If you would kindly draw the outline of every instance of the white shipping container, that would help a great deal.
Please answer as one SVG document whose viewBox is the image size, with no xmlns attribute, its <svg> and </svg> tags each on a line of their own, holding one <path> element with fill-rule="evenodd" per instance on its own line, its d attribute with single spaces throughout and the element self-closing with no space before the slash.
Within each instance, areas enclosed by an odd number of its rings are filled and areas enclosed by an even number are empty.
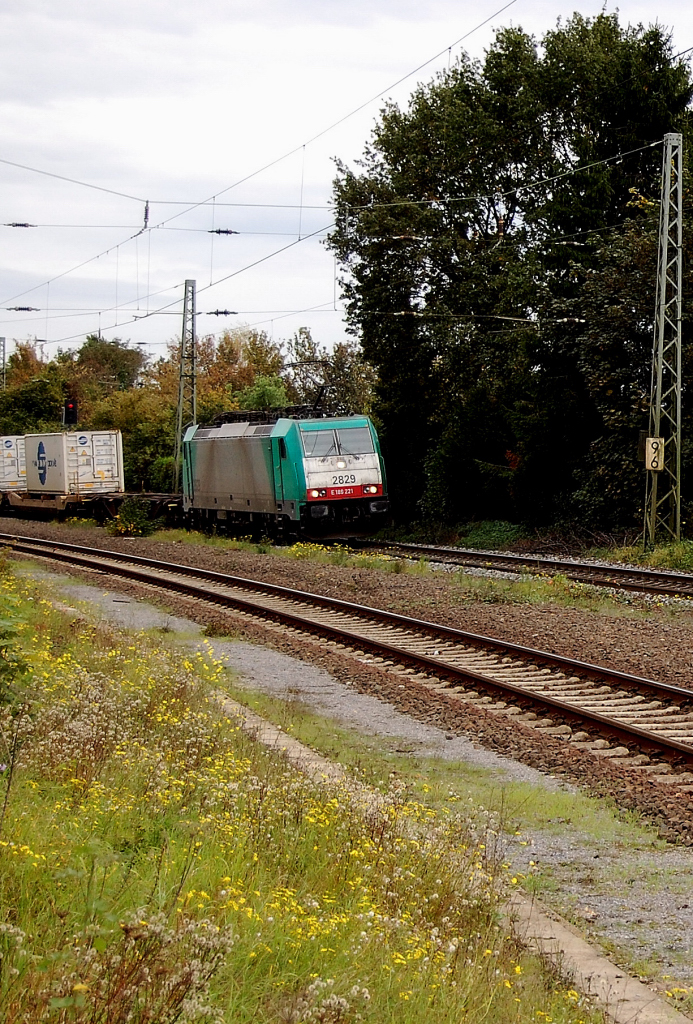
<svg viewBox="0 0 693 1024">
<path fill-rule="evenodd" d="M 13 490 L 26 490 L 25 439 L 20 435 L 5 435 L 0 437 L 0 491 Z"/>
<path fill-rule="evenodd" d="M 120 431 L 84 431 L 71 433 L 30 434 L 25 436 L 26 478 L 27 491 L 53 494 L 86 494 L 123 491 L 124 485 L 122 438 Z"/>
</svg>

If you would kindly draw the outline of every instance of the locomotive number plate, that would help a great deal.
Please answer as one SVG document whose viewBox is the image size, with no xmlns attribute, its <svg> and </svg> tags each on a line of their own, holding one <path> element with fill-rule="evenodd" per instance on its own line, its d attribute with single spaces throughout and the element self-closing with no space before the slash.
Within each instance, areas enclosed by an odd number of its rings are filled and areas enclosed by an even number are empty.
<svg viewBox="0 0 693 1024">
<path fill-rule="evenodd" d="M 341 474 L 333 475 L 332 482 L 332 486 L 337 485 L 352 484 L 356 483 L 356 477 L 353 473 L 351 474 Z"/>
<path fill-rule="evenodd" d="M 351 497 L 356 496 L 357 490 L 353 487 L 330 487 L 328 490 L 328 497 L 332 498 L 345 497 Z"/>
</svg>

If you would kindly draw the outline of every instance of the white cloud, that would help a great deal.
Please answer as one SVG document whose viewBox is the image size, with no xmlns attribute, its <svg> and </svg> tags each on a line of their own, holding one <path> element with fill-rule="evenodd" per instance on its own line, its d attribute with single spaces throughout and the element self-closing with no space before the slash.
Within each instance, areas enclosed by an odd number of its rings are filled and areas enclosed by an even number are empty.
<svg viewBox="0 0 693 1024">
<path fill-rule="evenodd" d="M 302 143 L 442 49 L 498 9 L 493 3 L 473 4 L 450 0 L 293 0 L 202 0 L 194 5 L 168 0 L 5 0 L 0 18 L 0 119 L 3 157 L 148 199 L 200 200 L 232 184 Z M 111 229 L 83 228 L 1 229 L 0 300 L 38 284 L 19 304 L 51 307 L 46 321 L 0 312 L 0 335 L 59 338 L 96 329 L 96 316 L 54 319 L 58 307 L 102 308 L 114 302 L 116 281 L 115 251 L 45 289 L 41 283 L 126 237 L 142 220 L 144 206 L 0 164 L 0 223 L 17 220 L 43 224 L 121 225 Z M 282 232 L 298 231 L 299 211 L 251 207 L 218 207 L 213 223 L 256 234 L 211 239 L 212 211 L 205 207 L 170 224 L 195 231 L 158 231 L 117 251 L 119 301 L 142 295 L 148 275 L 152 292 L 191 277 L 208 284 L 213 245 L 214 276 L 235 271 L 292 240 Z M 316 242 L 306 242 L 204 294 L 211 306 L 249 311 L 276 310 L 330 302 L 335 270 L 331 256 Z M 351 161 L 362 151 L 380 104 L 374 103 L 320 140 L 222 196 L 225 201 L 276 204 L 300 202 L 302 177 L 304 202 L 328 203 L 335 153 Z M 521 0 L 473 36 L 466 44 L 477 57 L 492 37 L 492 25 L 519 24 L 539 36 L 567 12 L 560 0 Z M 678 48 L 693 45 L 693 15 L 672 0 L 658 5 L 659 21 L 674 27 Z M 344 333 L 339 316 L 332 313 L 275 320 L 275 329 L 287 334 L 302 323 L 311 323 L 320 337 L 334 340 Z M 140 321 L 116 332 L 154 343 L 175 334 L 173 317 Z M 448 62 L 445 55 L 392 93 L 402 103 L 418 80 L 425 81 Z M 621 2 L 621 22 L 651 21 L 651 9 L 638 2 Z M 303 231 L 329 221 L 329 212 L 303 212 Z M 180 211 L 181 207 L 151 206 L 151 224 Z M 590 0 L 583 13 L 598 14 L 603 0 Z"/>
</svg>

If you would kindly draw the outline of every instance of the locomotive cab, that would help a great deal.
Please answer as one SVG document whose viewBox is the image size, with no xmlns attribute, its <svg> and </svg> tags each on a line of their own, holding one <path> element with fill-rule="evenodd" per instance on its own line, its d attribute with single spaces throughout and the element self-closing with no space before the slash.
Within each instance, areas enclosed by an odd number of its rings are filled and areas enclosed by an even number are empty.
<svg viewBox="0 0 693 1024">
<path fill-rule="evenodd" d="M 303 452 L 303 465 L 306 489 L 307 512 L 312 520 L 325 520 L 332 525 L 350 525 L 386 514 L 389 507 L 384 494 L 384 477 L 381 457 L 377 448 L 377 437 L 370 421 L 364 419 L 358 422 L 338 420 L 333 422 L 318 421 L 298 423 Z"/>
</svg>

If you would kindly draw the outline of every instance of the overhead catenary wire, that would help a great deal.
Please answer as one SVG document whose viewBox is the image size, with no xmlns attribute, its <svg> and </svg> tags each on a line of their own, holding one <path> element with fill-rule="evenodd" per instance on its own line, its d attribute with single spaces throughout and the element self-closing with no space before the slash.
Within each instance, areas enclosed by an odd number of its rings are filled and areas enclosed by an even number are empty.
<svg viewBox="0 0 693 1024">
<path fill-rule="evenodd" d="M 222 195 L 284 159 L 315 141 L 386 93 L 446 53 L 448 54 L 448 65 L 452 48 L 458 45 L 484 25 L 513 5 L 517 0 L 512 0 L 454 42 L 379 93 L 310 138 L 303 143 L 236 182 L 204 201 L 187 206 L 188 211 L 212 201 L 216 204 L 218 200 L 218 196 Z M 145 224 L 133 235 L 119 243 L 118 246 L 126 244 L 145 230 L 147 230 L 149 247 L 151 246 L 151 231 L 154 226 L 148 224 L 148 201 L 138 196 L 97 185 L 39 169 L 7 160 L 0 160 L 1 163 L 21 168 L 32 172 L 39 173 L 78 185 L 117 195 L 130 200 L 145 203 Z M 583 167 L 572 168 L 560 174 L 539 182 L 529 183 L 524 186 L 516 186 L 501 195 L 511 194 L 523 188 L 539 187 L 541 184 L 553 182 L 581 170 L 597 166 L 610 160 L 621 159 L 628 154 L 620 154 L 602 161 L 597 161 Z M 114 247 L 112 246 L 103 252 L 54 277 L 43 283 L 47 285 L 69 274 L 91 262 L 112 251 Z M 288 246 L 280 249 L 259 260 L 224 277 L 220 278 L 218 282 L 211 281 L 208 287 L 212 287 L 219 283 L 267 260 L 280 253 Z M 219 203 L 219 205 L 230 205 L 247 206 L 254 205 L 265 207 L 287 208 L 289 204 L 243 204 Z M 3 301 L 9 302 L 43 286 L 39 284 Z M 164 228 L 168 221 L 184 214 L 186 210 L 169 218 L 165 218 L 157 227 Z M 301 202 L 299 209 L 329 209 L 331 205 L 307 207 Z M 672 61 L 692 51 L 692 46 L 672 56 Z M 465 201 L 471 197 L 449 197 L 445 202 Z M 172 205 L 185 205 L 184 201 L 165 201 L 161 200 L 161 204 L 168 202 Z M 636 150 L 632 150 L 628 153 L 637 152 L 650 147 L 646 146 Z M 368 208 L 373 208 L 377 205 L 394 205 L 392 204 L 369 204 Z M 659 144 L 655 142 L 648 145 L 653 146 Z M 149 298 L 149 286 L 147 292 Z M 410 205 L 412 201 L 407 201 Z"/>
<path fill-rule="evenodd" d="M 0 159 L 0 163 L 83 187 L 96 190 L 141 203 L 145 204 L 145 229 L 147 225 L 150 205 L 187 205 L 191 210 L 210 202 L 241 184 L 253 178 L 293 155 L 324 136 L 399 85 L 453 49 L 506 10 L 515 4 L 518 0 L 511 0 L 436 54 L 383 89 L 300 144 L 204 200 L 191 204 L 184 201 L 166 201 L 150 200 L 124 192 L 6 159 Z M 182 216 L 175 213 L 174 217 Z"/>
<path fill-rule="evenodd" d="M 211 288 L 286 251 L 296 245 L 332 228 L 335 224 L 328 224 L 311 233 L 304 236 L 241 268 L 226 275 L 198 290 L 198 294 Z M 588 165 L 572 168 L 560 175 L 545 179 L 547 183 L 568 175 L 622 158 L 632 153 L 648 149 L 661 144 L 661 139 L 631 151 L 627 154 L 618 154 L 612 157 L 605 158 L 599 161 L 595 161 Z M 540 183 L 528 183 L 528 188 Z M 519 186 L 511 191 L 516 191 L 523 186 Z M 496 192 L 489 195 L 497 195 Z"/>
<path fill-rule="evenodd" d="M 313 237 L 315 238 L 335 225 L 331 224 L 322 227 L 309 235 L 305 235 L 300 239 L 294 239 L 294 241 L 253 262 L 242 267 L 232 273 L 212 282 L 203 288 L 198 290 L 200 292 L 207 290 L 239 274 L 284 252 L 303 241 Z M 599 228 L 587 229 L 583 231 L 550 236 L 542 241 L 546 244 L 553 242 L 559 242 L 564 239 L 569 239 L 587 235 L 595 234 L 625 226 L 626 222 L 621 222 L 620 224 L 603 226 Z M 103 328 L 106 330 L 112 329 L 117 326 L 127 326 L 135 322 L 140 319 L 146 319 L 150 315 L 156 315 L 167 310 L 179 300 L 174 300 L 165 306 L 150 312 L 148 309 L 146 316 L 135 317 L 120 324 L 115 324 L 108 328 Z M 71 340 L 81 337 L 81 333 L 69 337 L 58 339 L 50 343 L 59 343 Z M 172 291 L 175 287 L 180 287 L 180 284 L 168 288 L 160 289 L 157 293 L 153 293 L 154 295 Z M 308 312 L 312 309 L 308 309 L 282 314 L 284 316 L 296 315 L 302 312 Z M 575 173 L 584 168 L 577 167 L 564 172 L 567 174 Z M 618 155 L 615 157 L 609 157 L 597 163 L 607 163 L 614 159 L 618 159 Z M 509 244 L 516 244 L 512 239 L 504 238 L 503 244 L 507 246 Z M 110 306 L 99 311 L 100 314 L 113 310 L 116 307 Z M 278 316 L 272 319 L 281 319 L 283 316 Z M 659 143 L 653 143 L 649 146 L 657 145 Z M 437 240 L 442 236 L 434 236 Z M 28 319 L 21 322 L 31 322 Z M 263 323 L 269 321 L 260 321 L 257 323 Z M 16 321 L 4 321 L 7 322 L 18 322 Z M 149 298 L 149 288 L 147 298 Z"/>
<path fill-rule="evenodd" d="M 393 200 L 379 203 L 372 202 L 359 206 L 351 206 L 350 210 L 357 212 L 375 209 L 404 206 L 422 206 L 448 204 L 492 199 L 530 190 L 547 184 L 551 184 L 565 177 L 617 161 L 660 145 L 662 140 L 660 139 L 625 152 L 620 152 L 590 163 L 578 165 L 554 175 L 532 182 L 522 182 L 503 192 L 495 191 L 484 193 L 422 199 Z M 297 232 L 267 232 L 224 229 L 214 229 L 215 233 L 231 233 L 241 235 L 274 236 L 284 236 L 293 237 Z M 146 230 L 168 230 L 199 233 L 209 233 L 210 229 L 205 228 L 176 227 L 171 229 L 163 224 L 153 225 Z M 299 204 L 287 204 L 280 207 L 275 204 L 276 208 L 296 209 L 301 211 L 307 209 L 332 209 L 334 205 L 309 207 Z M 80 227 L 80 225 L 35 225 L 39 227 Z M 91 259 L 97 259 L 113 250 L 117 246 L 113 246 Z M 116 245 L 122 245 L 137 237 L 138 232 Z M 68 271 L 51 279 L 53 281 L 73 271 Z M 73 269 L 79 269 L 90 261 L 85 261 Z M 3 301 L 11 301 L 28 291 Z M 329 225 L 322 230 L 328 230 L 334 225 Z M 118 227 L 106 225 L 104 227 Z"/>
<path fill-rule="evenodd" d="M 351 213 L 376 209 L 409 206 L 439 206 L 448 204 L 496 199 L 537 188 L 543 185 L 551 184 L 568 176 L 616 161 L 622 160 L 629 156 L 653 148 L 662 144 L 662 138 L 625 152 L 620 152 L 612 156 L 585 164 L 576 166 L 554 175 L 532 182 L 521 183 L 503 191 L 494 190 L 493 192 L 459 196 L 430 198 L 418 200 L 393 200 L 386 202 L 373 202 L 358 206 L 350 205 L 349 209 Z"/>
<path fill-rule="evenodd" d="M 631 223 L 638 223 L 630 218 L 616 223 L 574 232 L 555 234 L 545 237 L 541 240 L 543 244 L 557 243 L 563 240 L 569 240 L 580 237 L 599 234 L 624 227 Z M 442 241 L 449 240 L 455 236 L 447 234 L 437 234 L 433 236 L 411 236 L 399 235 L 370 237 L 374 240 L 390 241 L 397 240 L 420 241 Z M 54 307 L 63 311 L 69 308 L 86 313 L 99 311 L 106 312 L 114 308 L 112 305 L 107 307 Z M 285 235 L 298 241 L 295 232 L 284 232 L 258 233 L 253 232 L 248 234 L 259 234 L 277 236 Z M 505 235 L 503 241 L 504 246 L 519 244 L 527 244 L 523 241 L 517 241 L 511 236 Z M 312 237 L 320 237 L 320 232 L 329 230 L 332 225 L 328 225 L 312 233 Z M 30 312 L 35 310 L 31 307 L 17 307 L 16 312 Z M 180 285 L 175 285 L 150 294 L 155 295 L 171 290 Z M 684 206 L 686 210 L 693 209 L 693 206 Z M 170 229 L 174 230 L 199 230 L 197 229 Z M 206 233 L 206 229 L 198 229 Z M 283 252 L 283 248 L 275 252 Z M 209 286 L 215 285 L 213 280 Z"/>
<path fill-rule="evenodd" d="M 62 319 L 90 314 L 102 314 L 110 311 L 115 307 L 54 307 L 48 310 L 43 310 L 39 307 L 15 307 L 7 311 L 30 313 L 35 312 L 49 312 L 48 319 Z M 625 227 L 630 222 L 624 221 L 618 223 L 576 232 L 554 235 L 542 239 L 543 244 L 560 244 L 564 240 L 570 240 L 574 238 L 595 235 Z M 235 315 L 277 314 L 277 320 L 283 315 L 293 315 L 309 311 L 316 307 L 310 307 L 305 309 L 293 310 L 239 310 Z M 19 321 L 15 319 L 0 320 L 0 324 L 17 323 L 28 323 L 38 320 L 44 320 L 40 317 L 26 317 Z M 505 247 L 517 244 L 511 237 L 505 237 L 503 243 Z M 175 285 L 150 294 L 154 296 L 181 286 Z M 119 305 L 120 311 L 126 313 L 138 311 L 125 308 L 125 302 Z M 432 240 L 439 241 L 450 236 L 435 236 Z M 333 311 L 343 313 L 343 309 L 333 308 Z M 336 307 L 334 296 L 331 304 Z M 149 290 L 146 297 L 150 296 Z M 423 241 L 429 240 L 423 237 Z"/>
<path fill-rule="evenodd" d="M 201 292 L 213 287 L 258 265 L 284 252 L 299 243 L 312 237 L 316 237 L 334 226 L 333 223 L 322 227 L 310 234 L 294 240 L 286 246 L 283 246 L 269 254 L 226 275 L 216 281 L 211 281 L 210 284 L 199 290 Z M 635 152 L 639 152 L 657 145 L 661 143 L 661 139 L 657 142 L 651 143 L 625 154 L 617 154 L 611 157 L 604 158 L 600 161 L 593 162 L 589 165 L 575 167 L 561 173 L 561 177 L 576 173 L 582 170 L 611 162 L 616 159 L 620 159 Z M 134 316 L 130 319 L 119 325 L 116 318 L 116 323 L 109 328 L 103 328 L 106 330 L 112 329 L 118 326 L 127 326 L 135 322 L 140 319 L 145 319 L 169 308 L 178 300 L 175 300 L 158 310 L 152 311 L 147 310 L 147 313 L 143 316 Z M 589 232 L 576 232 L 569 235 L 554 236 L 545 240 L 546 242 L 557 241 L 563 238 L 577 237 L 586 233 L 594 233 L 613 229 L 609 227 L 603 227 L 598 229 L 590 229 Z M 81 332 L 79 334 L 64 338 L 56 339 L 58 343 L 75 339 L 81 336 Z M 162 289 L 160 293 L 171 290 L 173 289 Z M 522 186 L 517 186 L 513 191 L 519 190 Z M 497 195 L 497 193 L 489 193 L 489 196 Z M 547 182 L 555 179 L 546 179 Z M 527 183 L 531 185 L 539 183 Z M 507 244 L 507 238 L 503 244 Z M 111 310 L 116 307 L 110 307 Z"/>
<path fill-rule="evenodd" d="M 198 290 L 198 294 L 208 290 L 213 287 L 271 259 L 287 251 L 295 246 L 315 237 L 330 229 L 334 224 L 333 223 L 322 227 L 313 232 L 306 234 L 282 247 L 222 277 Z"/>
<path fill-rule="evenodd" d="M 248 207 L 254 206 L 266 208 L 299 208 L 300 204 L 218 203 L 218 197 L 283 161 L 319 139 L 373 103 L 442 56 L 448 53 L 448 71 L 450 66 L 450 55 L 453 49 L 518 1 L 511 0 L 505 5 L 430 58 L 358 106 L 306 140 L 232 184 L 201 201 L 193 203 L 185 200 L 150 200 L 121 191 L 3 158 L 0 158 L 2 164 L 141 203 L 145 205 L 144 228 L 148 227 L 150 205 L 181 205 L 193 209 L 216 200 L 217 205 Z M 675 60 L 693 51 L 693 45 L 673 55 L 671 61 Z M 330 205 L 300 205 L 305 209 L 329 209 Z M 626 82 L 626 84 L 638 76 L 633 74 Z M 35 225 L 17 224 L 3 226 L 31 226 Z"/>
<path fill-rule="evenodd" d="M 199 289 L 198 294 L 254 267 L 286 251 L 296 245 L 313 238 L 319 236 L 325 231 L 330 229 L 334 224 L 328 224 L 308 234 L 304 235 L 299 239 L 294 238 L 292 242 L 238 269 Z M 119 326 L 122 327 L 133 323 L 137 320 L 146 319 L 150 316 L 154 315 L 168 308 L 179 300 L 177 299 L 159 309 L 151 311 L 147 310 L 142 316 L 134 317 L 121 323 L 115 323 L 109 327 L 102 328 L 105 330 L 109 330 Z M 102 313 L 119 310 L 124 303 L 115 303 L 117 304 L 102 308 L 99 312 Z M 52 340 L 50 344 L 65 342 L 80 337 L 81 333 L 76 335 Z M 172 291 L 172 290 L 181 286 L 178 284 L 173 286 L 162 289 L 154 293 L 148 293 L 147 298 L 154 295 Z M 9 302 L 20 296 L 14 296 L 4 301 Z M 110 252 L 118 247 L 114 246 L 107 251 Z M 26 291 L 36 290 L 33 288 Z M 51 281 L 58 279 L 54 278 Z"/>
<path fill-rule="evenodd" d="M 0 306 L 4 306 L 8 303 L 29 294 L 34 291 L 63 278 L 97 260 L 111 253 L 122 245 L 126 244 L 138 235 L 140 231 L 121 241 L 110 246 L 106 249 L 95 255 L 84 260 L 67 270 L 53 276 L 49 279 L 15 294 L 0 300 Z"/>
<path fill-rule="evenodd" d="M 185 232 L 203 234 L 212 234 L 220 236 L 230 236 L 234 235 L 247 236 L 296 236 L 298 231 L 260 231 L 224 228 L 211 229 L 200 227 L 183 227 L 179 226 L 173 227 L 164 226 L 159 228 L 153 228 L 147 230 L 155 230 L 177 232 Z M 96 229 L 105 230 L 109 229 L 128 230 L 135 230 L 136 225 L 114 225 L 78 224 L 37 224 L 31 226 L 36 228 L 53 229 Z M 132 237 L 136 240 L 140 233 L 135 233 Z M 323 209 L 331 209 L 329 206 Z"/>
<path fill-rule="evenodd" d="M 376 101 L 414 75 L 457 46 L 517 2 L 517 0 L 510 0 L 500 8 L 433 56 L 386 87 L 379 92 L 298 145 L 246 175 L 230 185 L 216 192 L 205 200 L 194 204 L 179 213 L 174 214 L 161 224 L 181 216 L 223 195 L 287 159 L 324 136 Z"/>
<path fill-rule="evenodd" d="M 303 143 L 291 150 L 224 189 L 216 193 L 207 200 L 192 205 L 185 208 L 189 211 L 210 201 L 217 202 L 219 196 L 224 194 L 243 182 L 246 181 L 291 155 L 301 149 L 305 151 L 305 147 L 320 138 L 371 103 L 380 98 L 387 92 L 414 75 L 440 57 L 447 53 L 449 67 L 452 48 L 457 46 L 471 35 L 514 4 L 517 0 L 511 0 L 490 16 L 475 26 L 452 43 L 381 91 L 376 95 L 335 121 Z M 149 201 L 141 197 L 84 181 L 55 173 L 46 171 L 13 161 L 2 159 L 1 162 L 9 166 L 14 166 L 34 173 L 38 173 L 84 187 L 93 188 L 99 191 L 117 195 L 133 201 L 145 203 L 144 224 L 139 233 L 145 230 L 150 231 L 149 222 Z M 63 277 L 89 262 L 99 258 L 102 253 L 67 271 L 50 279 L 52 281 Z M 28 289 L 23 292 L 2 301 L 8 302 L 32 291 L 34 289 Z M 163 227 L 168 221 L 183 215 L 185 210 L 161 222 L 158 226 Z M 693 46 L 673 56 L 672 61 L 691 51 Z M 557 176 L 546 180 L 558 180 Z M 303 208 L 302 196 L 300 208 Z M 148 241 L 151 243 L 151 234 Z M 534 183 L 536 187 L 540 183 Z"/>
<path fill-rule="evenodd" d="M 113 195 L 140 203 L 146 204 L 147 200 L 121 191 L 76 179 L 63 175 L 5 159 L 0 158 L 0 163 L 27 171 L 73 184 Z"/>
<path fill-rule="evenodd" d="M 301 239 L 297 239 L 275 251 L 236 270 L 201 288 L 196 292 L 199 294 L 268 260 L 286 251 L 296 245 L 308 240 L 334 225 L 327 225 L 310 234 L 304 235 Z M 116 323 L 102 329 L 109 330 L 130 325 L 136 321 L 143 320 L 162 312 L 179 302 L 178 298 L 157 309 L 143 314 L 134 316 L 129 320 L 124 321 L 119 324 L 116 317 Z M 51 340 L 51 344 L 56 344 L 74 340 L 82 336 L 83 332 L 79 332 L 78 334 Z M 115 310 L 116 307 L 109 307 Z"/>
</svg>

